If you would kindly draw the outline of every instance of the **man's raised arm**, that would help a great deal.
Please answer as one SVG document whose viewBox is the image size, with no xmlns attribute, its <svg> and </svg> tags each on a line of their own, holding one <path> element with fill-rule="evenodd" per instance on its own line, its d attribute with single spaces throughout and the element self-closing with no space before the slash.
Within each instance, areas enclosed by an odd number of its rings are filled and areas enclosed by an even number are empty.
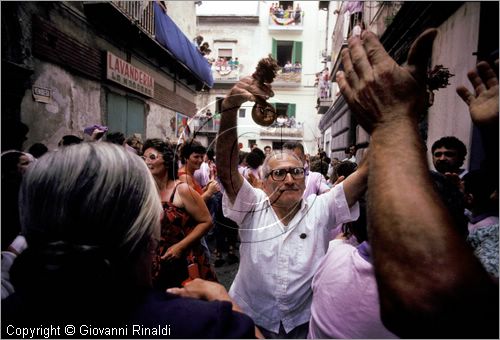
<svg viewBox="0 0 500 340">
<path fill-rule="evenodd" d="M 441 338 L 498 337 L 498 289 L 457 231 L 450 216 L 433 187 L 428 172 L 424 146 L 418 132 L 417 117 L 424 107 L 425 79 L 427 64 L 437 30 L 426 30 L 410 49 L 407 67 L 401 67 L 389 56 L 373 33 L 364 31 L 361 39 L 357 37 L 349 38 L 349 47 L 342 52 L 344 71 L 336 75 L 342 93 L 359 122 L 371 135 L 368 182 L 368 222 L 376 276 L 380 299 L 382 319 L 387 328 L 401 337 L 420 338 L 434 337 Z"/>
<path fill-rule="evenodd" d="M 222 103 L 222 107 L 220 127 L 217 138 L 216 149 L 216 160 L 218 175 L 224 188 L 226 194 L 233 203 L 243 183 L 243 178 L 238 171 L 238 157 L 239 151 L 238 144 L 237 121 L 237 114 L 238 110 L 243 103 L 249 101 L 255 101 L 259 96 L 265 100 L 272 94 L 270 86 L 260 84 L 253 78 L 249 76 L 240 80 L 231 90 Z"/>
</svg>

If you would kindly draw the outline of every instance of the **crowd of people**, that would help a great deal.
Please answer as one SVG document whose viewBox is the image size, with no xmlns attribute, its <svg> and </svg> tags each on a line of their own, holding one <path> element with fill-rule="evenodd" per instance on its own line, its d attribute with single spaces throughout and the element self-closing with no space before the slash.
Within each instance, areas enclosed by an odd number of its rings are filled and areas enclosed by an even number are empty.
<svg viewBox="0 0 500 340">
<path fill-rule="evenodd" d="M 96 125 L 85 131 L 88 137 L 64 136 L 57 149 L 34 156 L 19 149 L 2 153 L 2 337 L 13 337 L 13 328 L 83 325 L 120 332 L 115 337 L 143 337 L 127 327 L 136 323 L 146 330 L 169 326 L 169 337 L 178 338 L 455 338 L 495 338 L 499 336 L 498 245 L 498 66 L 482 62 L 467 74 L 475 92 L 461 85 L 456 91 L 468 106 L 472 122 L 480 129 L 486 156 L 479 170 L 468 171 L 462 168 L 467 151 L 463 143 L 450 135 L 435 142 L 430 150 L 435 171 L 430 171 L 417 124 L 418 113 L 425 107 L 425 74 L 437 29 L 428 29 L 412 44 L 406 66 L 399 66 L 387 53 L 373 32 L 351 37 L 342 53 L 343 70 L 336 75 L 341 92 L 358 122 L 372 136 L 362 161 L 357 163 L 357 145 L 348 145 L 345 160 L 329 159 L 324 152 L 309 158 L 300 142 L 286 143 L 280 148 L 255 147 L 247 154 L 239 149 L 237 122 L 238 110 L 244 102 L 272 96 L 271 87 L 247 76 L 234 85 L 224 99 L 215 153 L 191 138 L 178 146 L 160 138 L 143 141 L 136 135 L 128 139 L 121 133 L 108 133 L 107 127 Z M 226 261 L 240 264 L 229 292 L 219 283 L 212 263 L 219 267 Z M 214 255 L 205 240 L 212 230 L 217 238 Z M 148 338 L 166 336 L 160 332 L 145 334 Z M 239 241 L 239 259 L 235 252 Z"/>
<path fill-rule="evenodd" d="M 270 15 L 274 16 L 279 19 L 293 19 L 294 23 L 299 23 L 301 22 L 302 10 L 297 2 L 296 8 L 294 10 L 292 6 L 293 5 L 288 5 L 286 9 L 282 8 L 284 7 L 278 3 L 272 3 L 270 9 Z"/>
</svg>

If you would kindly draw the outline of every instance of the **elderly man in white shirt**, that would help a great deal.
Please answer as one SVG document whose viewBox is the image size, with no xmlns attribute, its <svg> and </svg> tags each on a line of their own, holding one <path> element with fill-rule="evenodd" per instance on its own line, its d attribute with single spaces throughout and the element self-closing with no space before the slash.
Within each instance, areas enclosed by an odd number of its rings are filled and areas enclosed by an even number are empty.
<svg viewBox="0 0 500 340">
<path fill-rule="evenodd" d="M 219 176 L 225 190 L 223 201 L 224 214 L 238 224 L 241 242 L 240 251 L 241 257 L 239 269 L 229 293 L 244 312 L 251 316 L 267 338 L 306 338 L 312 298 L 311 281 L 321 258 L 325 255 L 328 245 L 328 230 L 339 223 L 346 222 L 357 218 L 357 207 L 352 207 L 366 188 L 367 171 L 365 166 L 328 192 L 320 196 L 312 195 L 302 200 L 305 184 L 305 172 L 303 162 L 291 151 L 287 150 L 274 152 L 266 158 L 263 167 L 263 177 L 262 189 L 253 188 L 238 172 L 238 146 L 236 122 L 238 108 L 246 101 L 266 100 L 272 93 L 271 86 L 257 82 L 253 77 L 245 77 L 236 84 L 222 103 L 222 118 L 217 143 L 217 165 Z"/>
</svg>

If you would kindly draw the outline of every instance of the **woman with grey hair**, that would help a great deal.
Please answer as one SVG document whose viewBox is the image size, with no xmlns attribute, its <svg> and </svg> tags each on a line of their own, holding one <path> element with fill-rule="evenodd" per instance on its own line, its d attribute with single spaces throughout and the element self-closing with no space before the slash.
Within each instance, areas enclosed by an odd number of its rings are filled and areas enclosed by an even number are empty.
<svg viewBox="0 0 500 340">
<path fill-rule="evenodd" d="M 151 266 L 160 232 L 161 205 L 152 176 L 144 162 L 138 157 L 127 152 L 123 148 L 107 143 L 84 143 L 66 147 L 46 155 L 33 165 L 24 178 L 20 192 L 21 225 L 29 246 L 16 260 L 10 273 L 16 292 L 2 302 L 2 336 L 21 336 L 15 330 L 34 325 L 40 333 L 35 337 L 62 337 L 75 335 L 79 337 L 94 336 L 134 337 L 213 338 L 238 338 L 255 336 L 252 319 L 236 311 L 238 307 L 232 304 L 222 285 L 197 279 L 185 287 L 182 295 L 222 301 L 204 301 L 184 298 L 151 288 Z"/>
</svg>

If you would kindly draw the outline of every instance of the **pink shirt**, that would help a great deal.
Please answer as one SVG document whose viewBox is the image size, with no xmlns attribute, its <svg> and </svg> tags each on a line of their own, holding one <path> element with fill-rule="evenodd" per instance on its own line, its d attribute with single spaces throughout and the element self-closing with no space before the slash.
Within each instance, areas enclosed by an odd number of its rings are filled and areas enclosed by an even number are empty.
<svg viewBox="0 0 500 340">
<path fill-rule="evenodd" d="M 343 339 L 356 338 L 398 338 L 394 334 L 387 330 L 382 323 L 379 310 L 379 300 L 376 281 L 372 264 L 363 258 L 357 248 L 340 240 L 334 240 L 329 243 L 329 248 L 325 256 L 321 261 L 312 282 L 313 295 L 308 338 L 339 338 Z"/>
<path fill-rule="evenodd" d="M 320 195 L 330 190 L 330 188 L 327 183 L 327 181 L 321 173 L 317 172 L 310 171 L 305 180 L 306 186 L 302 197 L 305 199 L 312 194 Z"/>
</svg>

